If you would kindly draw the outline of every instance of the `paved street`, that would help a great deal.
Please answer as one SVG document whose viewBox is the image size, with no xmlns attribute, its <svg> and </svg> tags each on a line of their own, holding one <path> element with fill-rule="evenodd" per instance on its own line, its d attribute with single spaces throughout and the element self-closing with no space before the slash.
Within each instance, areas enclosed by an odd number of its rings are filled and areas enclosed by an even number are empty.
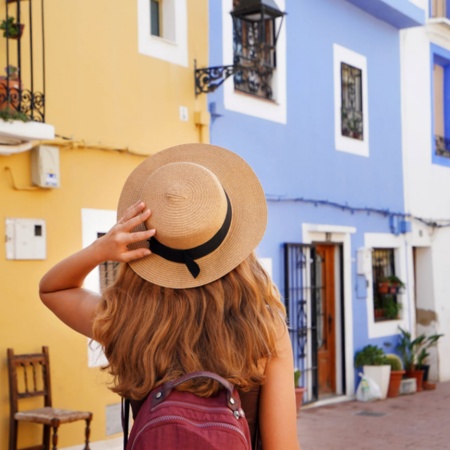
<svg viewBox="0 0 450 450">
<path fill-rule="evenodd" d="M 298 432 L 301 450 L 316 450 L 382 449 L 386 450 L 409 449 L 425 450 L 436 449 L 442 450 L 450 449 L 450 382 L 437 384 L 436 390 L 417 393 L 370 403 L 350 401 L 332 405 L 302 409 L 298 423 Z"/>
</svg>

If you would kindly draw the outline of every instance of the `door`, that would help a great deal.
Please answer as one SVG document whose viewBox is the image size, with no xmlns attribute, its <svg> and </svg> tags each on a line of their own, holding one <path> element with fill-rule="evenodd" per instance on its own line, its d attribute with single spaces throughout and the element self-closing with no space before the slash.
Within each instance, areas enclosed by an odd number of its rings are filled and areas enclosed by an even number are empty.
<svg viewBox="0 0 450 450">
<path fill-rule="evenodd" d="M 318 384 L 319 398 L 327 395 L 336 393 L 336 342 L 335 309 L 335 247 L 331 245 L 315 245 L 315 278 L 314 282 L 317 325 L 317 353 L 318 375 Z"/>
</svg>

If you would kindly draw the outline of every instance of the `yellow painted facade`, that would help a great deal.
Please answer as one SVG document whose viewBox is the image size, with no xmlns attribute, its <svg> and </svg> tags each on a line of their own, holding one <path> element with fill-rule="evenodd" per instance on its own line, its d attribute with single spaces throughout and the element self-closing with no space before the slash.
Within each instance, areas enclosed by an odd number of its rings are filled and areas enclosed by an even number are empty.
<svg viewBox="0 0 450 450">
<path fill-rule="evenodd" d="M 42 345 L 49 345 L 54 405 L 58 407 L 93 411 L 91 442 L 100 441 L 119 436 L 106 434 L 106 406 L 119 403 L 119 398 L 107 389 L 108 376 L 98 368 L 88 368 L 88 340 L 65 326 L 40 303 L 38 296 L 38 284 L 42 275 L 59 260 L 82 247 L 82 210 L 86 208 L 98 210 L 115 210 L 121 188 L 127 176 L 145 157 L 169 146 L 189 142 L 208 142 L 208 127 L 195 124 L 199 119 L 206 124 L 206 95 L 194 97 L 194 58 L 204 66 L 207 62 L 207 0 L 185 0 L 187 17 L 187 67 L 138 52 L 138 0 L 131 1 L 45 0 L 46 100 L 46 122 L 53 125 L 58 136 L 60 163 L 60 189 L 28 189 L 31 185 L 31 155 L 29 151 L 7 156 L 0 154 L 0 234 L 5 235 L 5 218 L 37 218 L 45 220 L 47 236 L 47 254 L 44 260 L 7 260 L 4 248 L 0 254 L 0 448 L 7 449 L 9 420 L 9 404 L 5 349 L 12 346 L 17 354 L 38 352 Z M 83 443 L 84 422 L 61 426 L 58 449 Z M 19 434 L 19 446 L 31 445 L 40 439 L 40 427 L 23 425 Z M 4 38 L 0 35 L 0 68 L 5 66 Z M 185 107 L 188 114 L 187 120 L 180 120 L 180 106 Z M 0 7 L 0 18 L 5 16 L 4 1 Z M 61 137 L 71 139 L 62 146 Z"/>
</svg>

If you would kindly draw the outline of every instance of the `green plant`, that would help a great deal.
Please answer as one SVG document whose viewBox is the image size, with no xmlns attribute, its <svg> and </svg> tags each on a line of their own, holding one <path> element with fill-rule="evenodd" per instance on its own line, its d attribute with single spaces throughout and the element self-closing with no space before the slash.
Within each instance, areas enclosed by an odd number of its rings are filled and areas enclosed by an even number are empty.
<svg viewBox="0 0 450 450">
<path fill-rule="evenodd" d="M 399 327 L 400 332 L 398 344 L 397 345 L 397 349 L 400 353 L 405 370 L 414 370 L 417 366 L 422 365 L 429 355 L 427 351 L 430 347 L 436 344 L 439 339 L 444 335 L 442 334 L 436 334 L 428 336 L 422 334 L 413 339 L 412 340 L 411 333 Z"/>
<path fill-rule="evenodd" d="M 399 371 L 403 370 L 402 360 L 401 359 L 398 355 L 390 353 L 391 354 L 386 354 L 387 363 L 391 366 L 391 371 Z"/>
<path fill-rule="evenodd" d="M 294 383 L 295 387 L 299 387 L 299 382 L 301 375 L 301 371 L 299 369 L 295 369 L 294 372 Z"/>
<path fill-rule="evenodd" d="M 387 295 L 383 300 L 383 305 L 382 307 L 384 311 L 384 316 L 388 319 L 397 319 L 401 310 L 402 310 L 402 304 L 398 302 L 394 299 L 392 295 Z"/>
<path fill-rule="evenodd" d="M 13 38 L 18 37 L 20 36 L 21 30 L 21 24 L 20 24 L 16 22 L 14 17 L 8 17 L 7 19 L 2 21 L 0 25 L 0 30 L 4 30 L 3 35 L 5 37 Z"/>
<path fill-rule="evenodd" d="M 362 350 L 358 351 L 355 355 L 355 367 L 357 368 L 361 367 L 365 365 L 386 365 L 387 363 L 385 352 L 379 347 L 375 345 L 366 345 Z"/>
<path fill-rule="evenodd" d="M 9 108 L 5 108 L 5 109 L 0 110 L 0 120 L 4 120 L 5 121 L 10 122 L 14 120 L 19 120 L 24 122 L 28 122 L 30 120 L 28 116 L 25 113 L 17 111 L 14 109 Z"/>
<path fill-rule="evenodd" d="M 7 65 L 9 66 L 5 67 L 5 73 L 6 73 L 8 78 L 12 80 L 18 80 L 18 74 L 19 72 L 17 67 L 12 65 Z"/>
</svg>

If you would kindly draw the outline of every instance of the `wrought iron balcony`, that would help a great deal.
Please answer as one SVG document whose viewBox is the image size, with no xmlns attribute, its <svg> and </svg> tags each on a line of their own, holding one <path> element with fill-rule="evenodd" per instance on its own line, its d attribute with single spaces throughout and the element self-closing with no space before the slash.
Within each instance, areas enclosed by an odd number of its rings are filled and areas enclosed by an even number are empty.
<svg viewBox="0 0 450 450">
<path fill-rule="evenodd" d="M 45 96 L 44 13 L 43 8 L 44 2 L 38 2 L 34 0 L 6 0 L 6 15 L 0 27 L 3 32 L 0 40 L 4 40 L 0 45 L 4 45 L 6 58 L 2 60 L 6 65 L 4 74 L 0 75 L 0 112 L 3 112 L 2 116 L 21 117 L 37 122 L 45 122 Z M 35 21 L 38 16 L 40 23 L 32 23 Z"/>
</svg>

